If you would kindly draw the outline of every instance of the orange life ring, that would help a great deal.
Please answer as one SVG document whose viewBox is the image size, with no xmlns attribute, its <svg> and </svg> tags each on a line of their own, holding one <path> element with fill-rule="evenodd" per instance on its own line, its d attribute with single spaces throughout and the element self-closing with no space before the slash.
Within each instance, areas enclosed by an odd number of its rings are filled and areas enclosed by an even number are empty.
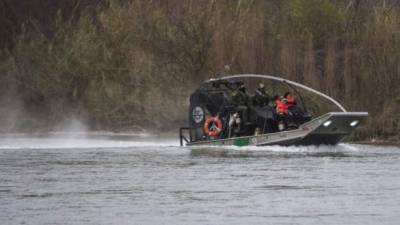
<svg viewBox="0 0 400 225">
<path fill-rule="evenodd" d="M 221 133 L 223 127 L 221 119 L 217 116 L 215 117 L 208 117 L 205 122 L 203 128 L 204 132 L 207 136 L 216 137 Z"/>
</svg>

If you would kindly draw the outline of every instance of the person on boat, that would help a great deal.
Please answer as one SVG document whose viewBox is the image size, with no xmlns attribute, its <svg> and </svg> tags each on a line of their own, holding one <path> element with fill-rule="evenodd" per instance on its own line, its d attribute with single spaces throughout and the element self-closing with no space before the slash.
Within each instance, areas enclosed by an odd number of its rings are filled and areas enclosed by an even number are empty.
<svg viewBox="0 0 400 225">
<path fill-rule="evenodd" d="M 232 99 L 233 103 L 235 106 L 235 112 L 238 113 L 238 116 L 243 124 L 248 122 L 249 118 L 248 117 L 248 109 L 249 97 L 247 94 L 245 85 L 243 83 L 239 83 L 241 84 L 233 90 L 232 95 Z"/>
<path fill-rule="evenodd" d="M 288 110 L 287 99 L 284 98 L 280 96 L 276 95 L 274 98 L 276 109 L 277 114 L 280 115 L 286 115 L 288 114 Z"/>
<path fill-rule="evenodd" d="M 244 84 L 242 84 L 232 92 L 232 98 L 233 102 L 237 105 L 247 105 L 248 99 L 249 98 L 246 92 L 246 86 L 245 88 Z"/>
<path fill-rule="evenodd" d="M 264 107 L 262 106 L 268 105 L 270 97 L 269 96 L 265 90 L 265 87 L 263 83 L 260 83 L 258 87 L 255 92 L 254 97 L 253 95 L 252 101 L 254 106 L 259 106 Z"/>
<path fill-rule="evenodd" d="M 286 92 L 283 97 L 287 100 L 287 103 L 286 103 L 288 107 L 289 108 L 293 106 L 297 105 L 295 98 L 292 96 L 290 92 Z"/>
<path fill-rule="evenodd" d="M 276 112 L 277 114 L 276 121 L 277 119 L 277 125 L 278 131 L 281 131 L 286 130 L 287 127 L 288 115 L 289 110 L 288 112 L 287 100 L 282 97 L 283 96 L 276 95 L 274 98 Z"/>
<path fill-rule="evenodd" d="M 289 127 L 295 128 L 299 126 L 299 124 L 303 123 L 303 118 L 304 114 L 303 112 L 299 106 L 297 106 L 297 103 L 294 97 L 292 96 L 290 92 L 286 92 L 284 95 L 284 99 L 286 99 L 286 103 L 288 110 L 288 119 L 287 121 L 289 125 Z"/>
</svg>

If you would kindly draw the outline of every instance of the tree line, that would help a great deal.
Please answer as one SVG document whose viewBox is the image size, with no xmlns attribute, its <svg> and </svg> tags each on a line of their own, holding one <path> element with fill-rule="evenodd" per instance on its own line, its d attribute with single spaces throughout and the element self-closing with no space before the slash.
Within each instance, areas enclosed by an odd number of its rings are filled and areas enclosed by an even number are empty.
<svg viewBox="0 0 400 225">
<path fill-rule="evenodd" d="M 188 96 L 203 80 L 220 75 L 244 73 L 275 74 L 308 85 L 337 99 L 352 111 L 369 111 L 371 116 L 366 125 L 356 134 L 355 139 L 380 138 L 399 139 L 400 67 L 400 1 L 394 0 L 216 0 L 132 0 L 128 1 L 108 0 L 44 1 L 18 1 L 0 0 L 0 49 L 0 112 L 3 131 L 48 129 L 66 118 L 77 118 L 83 120 L 93 129 L 129 129 L 150 128 L 167 130 L 183 125 L 187 119 Z"/>
</svg>

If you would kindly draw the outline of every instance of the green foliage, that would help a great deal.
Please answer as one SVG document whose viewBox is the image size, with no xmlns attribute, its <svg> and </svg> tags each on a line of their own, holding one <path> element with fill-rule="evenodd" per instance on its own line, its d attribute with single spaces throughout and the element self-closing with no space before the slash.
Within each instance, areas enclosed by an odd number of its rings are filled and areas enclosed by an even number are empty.
<svg viewBox="0 0 400 225">
<path fill-rule="evenodd" d="M 330 37 L 340 35 L 344 31 L 345 23 L 345 15 L 341 10 L 338 5 L 329 0 L 293 0 L 291 6 L 291 14 L 294 20 L 297 25 L 298 30 L 306 35 L 310 35 L 316 43 L 321 43 L 326 39 Z"/>
<path fill-rule="evenodd" d="M 0 115 L 11 114 L 6 110 L 17 111 L 18 122 L 4 127 L 28 130 L 36 127 L 52 127 L 66 117 L 77 117 L 88 122 L 93 129 L 128 129 L 132 127 L 151 127 L 167 129 L 185 124 L 186 119 L 189 93 L 202 81 L 220 74 L 239 73 L 275 74 L 304 83 L 335 97 L 351 110 L 368 110 L 373 117 L 380 119 L 369 122 L 365 130 L 356 135 L 357 138 L 367 138 L 373 135 L 391 136 L 400 129 L 398 120 L 388 118 L 399 111 L 397 107 L 400 85 L 399 67 L 400 55 L 400 13 L 398 7 L 388 8 L 378 2 L 358 5 L 357 1 L 301 0 L 262 1 L 222 0 L 183 1 L 179 0 L 151 1 L 132 0 L 128 1 L 108 0 L 102 7 L 76 12 L 69 18 L 66 9 L 61 8 L 50 24 L 51 32 L 44 32 L 41 24 L 35 20 L 21 21 L 15 25 L 16 29 L 1 38 L 12 41 L 0 53 Z M 307 105 L 312 114 L 332 109 L 311 96 L 304 97 L 315 102 Z M 270 94 L 281 94 L 282 90 L 278 88 Z M 14 20 L 7 19 L 7 28 Z M 12 102 L 16 104 L 12 107 L 7 107 Z"/>
</svg>

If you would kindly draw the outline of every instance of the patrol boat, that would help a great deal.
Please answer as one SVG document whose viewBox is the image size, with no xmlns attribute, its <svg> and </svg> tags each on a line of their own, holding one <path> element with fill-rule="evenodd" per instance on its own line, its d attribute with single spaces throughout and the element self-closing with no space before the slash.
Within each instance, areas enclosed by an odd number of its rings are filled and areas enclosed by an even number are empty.
<svg viewBox="0 0 400 225">
<path fill-rule="evenodd" d="M 297 145 L 336 145 L 353 132 L 368 116 L 368 112 L 347 112 L 343 106 L 332 98 L 314 89 L 296 82 L 275 76 L 251 74 L 242 74 L 222 77 L 205 81 L 190 97 L 189 126 L 180 129 L 180 144 L 190 146 L 200 145 L 209 146 L 236 146 Z M 303 107 L 297 106 L 289 108 L 289 115 L 280 115 L 271 101 L 260 105 L 255 96 L 247 98 L 242 89 L 244 84 L 240 79 L 259 78 L 281 82 L 293 89 L 299 95 L 298 89 L 309 91 L 326 99 L 338 107 L 341 112 L 330 112 L 312 119 L 311 115 Z M 245 97 L 244 100 L 237 97 L 241 95 Z"/>
</svg>

